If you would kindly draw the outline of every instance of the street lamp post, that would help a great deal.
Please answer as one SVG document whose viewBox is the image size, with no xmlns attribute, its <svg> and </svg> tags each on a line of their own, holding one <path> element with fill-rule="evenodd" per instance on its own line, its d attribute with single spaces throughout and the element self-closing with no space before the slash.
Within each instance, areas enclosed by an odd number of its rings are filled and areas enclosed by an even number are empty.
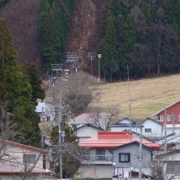
<svg viewBox="0 0 180 180">
<path fill-rule="evenodd" d="M 114 175 L 113 175 L 115 178 L 115 174 L 116 162 L 113 162 L 113 166 L 114 172 L 113 171 Z"/>
<path fill-rule="evenodd" d="M 132 180 L 132 173 L 133 167 L 131 165 L 130 170 L 130 180 Z"/>
<path fill-rule="evenodd" d="M 98 54 L 98 84 L 100 84 L 100 60 L 102 56 L 102 54 Z"/>
</svg>

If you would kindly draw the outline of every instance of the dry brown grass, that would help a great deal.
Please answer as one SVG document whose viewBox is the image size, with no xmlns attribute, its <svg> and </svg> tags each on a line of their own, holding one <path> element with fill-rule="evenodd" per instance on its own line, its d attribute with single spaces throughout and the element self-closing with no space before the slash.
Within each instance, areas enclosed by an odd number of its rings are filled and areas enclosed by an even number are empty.
<svg viewBox="0 0 180 180">
<path fill-rule="evenodd" d="M 180 74 L 174 75 L 164 77 L 156 78 L 145 79 L 133 81 L 129 81 L 129 87 L 128 82 L 110 83 L 92 87 L 93 96 L 93 100 L 88 108 L 99 109 L 105 111 L 108 109 L 119 109 L 119 112 L 115 118 L 120 119 L 126 117 L 130 117 L 130 111 L 129 98 L 131 103 L 131 117 L 134 119 L 144 120 L 147 117 L 151 117 L 152 114 L 158 111 L 164 107 L 180 99 Z"/>
</svg>

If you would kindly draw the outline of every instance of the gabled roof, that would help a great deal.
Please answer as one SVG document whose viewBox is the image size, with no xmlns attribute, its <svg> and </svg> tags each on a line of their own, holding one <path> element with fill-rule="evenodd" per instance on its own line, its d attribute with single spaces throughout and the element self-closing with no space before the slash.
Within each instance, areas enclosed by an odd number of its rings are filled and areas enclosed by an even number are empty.
<svg viewBox="0 0 180 180">
<path fill-rule="evenodd" d="M 148 117 L 148 118 L 145 119 L 142 123 L 142 125 L 145 121 L 149 121 L 149 120 L 154 122 L 162 126 L 164 125 L 159 122 L 153 119 Z"/>
<path fill-rule="evenodd" d="M 115 149 L 123 147 L 130 146 L 134 144 L 138 145 L 139 147 L 140 143 L 141 142 L 135 141 L 125 144 L 119 146 L 112 149 Z M 142 148 L 147 149 L 149 151 L 153 151 L 153 149 L 148 147 L 143 144 L 142 143 Z"/>
<path fill-rule="evenodd" d="M 8 144 L 11 145 L 26 149 L 30 150 L 37 151 L 44 154 L 48 153 L 48 151 L 44 149 L 38 148 L 36 147 L 23 144 L 12 141 L 1 139 L 0 138 L 0 143 Z"/>
<path fill-rule="evenodd" d="M 134 120 L 130 120 L 130 119 L 126 117 L 124 118 L 119 120 L 112 124 L 111 127 L 131 127 L 129 126 L 134 127 L 138 127 L 141 125 L 139 124 L 135 121 Z M 124 120 L 125 122 L 125 120 L 129 122 L 130 123 L 123 123 Z"/>
<path fill-rule="evenodd" d="M 151 115 L 152 116 L 156 116 L 160 113 L 164 111 L 166 109 L 167 109 L 180 102 L 180 100 L 177 101 L 165 107 L 159 111 Z"/>
<path fill-rule="evenodd" d="M 99 126 L 93 124 L 87 123 L 88 124 L 83 124 L 77 127 L 77 129 L 78 129 L 82 128 L 86 126 L 94 128 L 99 130 L 104 131 L 101 127 L 97 127 Z"/>
<path fill-rule="evenodd" d="M 106 125 L 107 124 L 109 120 L 108 118 L 109 114 L 107 113 L 84 113 L 80 115 L 73 119 L 69 120 L 68 124 L 72 124 L 79 125 L 90 123 L 88 124 L 96 124 L 98 123 L 101 128 L 105 129 Z"/>
<path fill-rule="evenodd" d="M 121 119 L 116 121 L 117 122 L 112 123 L 114 124 L 118 124 L 125 120 L 130 121 L 128 122 L 137 123 L 135 121 L 131 120 L 127 117 L 125 117 Z"/>
<path fill-rule="evenodd" d="M 93 137 L 83 141 L 79 143 L 79 146 L 85 148 L 114 148 L 120 146 L 136 141 L 140 142 L 140 138 L 138 137 L 134 137 L 132 132 L 109 132 L 105 131 L 107 132 L 98 132 L 98 136 L 97 137 Z M 160 145 L 157 144 L 152 142 L 145 139 L 142 139 L 142 144 L 150 148 L 156 149 L 160 149 L 161 148 Z"/>
</svg>

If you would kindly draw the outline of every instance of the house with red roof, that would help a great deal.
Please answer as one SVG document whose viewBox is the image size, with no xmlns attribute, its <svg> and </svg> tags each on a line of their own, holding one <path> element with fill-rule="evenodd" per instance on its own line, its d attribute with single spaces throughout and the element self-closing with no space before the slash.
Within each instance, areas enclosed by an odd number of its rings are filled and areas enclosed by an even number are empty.
<svg viewBox="0 0 180 180">
<path fill-rule="evenodd" d="M 40 180 L 44 178 L 49 176 L 51 171 L 49 169 L 49 164 L 47 161 L 48 151 L 43 149 L 27 145 L 22 144 L 8 140 L 0 139 L 0 147 L 1 151 L 0 158 L 0 178 L 3 179 L 13 179 L 17 180 L 26 179 L 31 179 Z"/>
<path fill-rule="evenodd" d="M 85 153 L 85 157 L 83 161 L 79 170 L 79 176 L 82 178 L 86 177 L 89 178 L 109 178 L 113 176 L 113 159 L 114 161 L 113 154 L 113 149 L 119 147 L 135 142 L 140 143 L 141 141 L 139 137 L 135 136 L 132 132 L 128 131 L 118 132 L 110 132 L 105 131 L 107 132 L 98 132 L 98 136 L 90 138 L 86 140 L 79 142 L 79 146 L 84 149 Z M 153 150 L 154 151 L 158 150 L 157 151 L 161 149 L 161 146 L 145 139 L 142 139 L 142 144 L 143 146 Z M 133 155 L 131 160 L 132 161 L 134 156 Z"/>
<path fill-rule="evenodd" d="M 158 120 L 158 122 L 164 125 L 164 128 L 166 128 L 166 134 L 176 133 L 180 133 L 180 100 L 177 101 L 165 107 L 152 115 L 152 116 L 156 116 Z"/>
</svg>

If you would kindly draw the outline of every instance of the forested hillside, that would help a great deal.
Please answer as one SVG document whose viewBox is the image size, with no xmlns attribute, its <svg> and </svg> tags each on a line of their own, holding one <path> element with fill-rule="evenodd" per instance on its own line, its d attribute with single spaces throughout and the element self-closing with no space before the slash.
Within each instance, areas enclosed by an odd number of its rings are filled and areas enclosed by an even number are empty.
<svg viewBox="0 0 180 180">
<path fill-rule="evenodd" d="M 102 73 L 105 78 L 109 80 L 114 80 L 125 79 L 127 76 L 127 65 L 129 66 L 130 78 L 139 78 L 156 75 L 174 73 L 179 73 L 180 57 L 180 48 L 179 44 L 180 26 L 180 21 L 179 17 L 180 9 L 180 0 L 175 0 L 171 1 L 167 0 L 138 0 L 134 1 L 130 0 L 113 0 L 106 12 L 102 32 L 101 45 L 99 49 L 102 54 Z"/>
<path fill-rule="evenodd" d="M 179 73 L 180 67 L 180 43 L 179 39 L 180 31 L 180 21 L 179 17 L 180 9 L 180 0 L 175 0 L 171 1 L 167 0 L 79 0 L 66 0 L 62 1 L 58 0 L 0 0 L 0 16 L 4 16 L 13 36 L 13 41 L 19 53 L 18 61 L 22 62 L 26 61 L 30 62 L 34 62 L 40 67 L 45 66 L 44 73 L 49 68 L 51 63 L 65 63 L 65 54 L 69 51 L 77 52 L 79 57 L 78 67 L 90 72 L 90 62 L 87 57 L 89 52 L 98 53 L 102 53 L 101 64 L 101 77 L 109 81 L 123 80 L 127 78 L 127 66 L 130 77 L 135 79 L 139 78 L 157 76 L 164 74 L 170 74 Z M 93 63 L 94 75 L 97 75 L 97 57 Z"/>
</svg>

